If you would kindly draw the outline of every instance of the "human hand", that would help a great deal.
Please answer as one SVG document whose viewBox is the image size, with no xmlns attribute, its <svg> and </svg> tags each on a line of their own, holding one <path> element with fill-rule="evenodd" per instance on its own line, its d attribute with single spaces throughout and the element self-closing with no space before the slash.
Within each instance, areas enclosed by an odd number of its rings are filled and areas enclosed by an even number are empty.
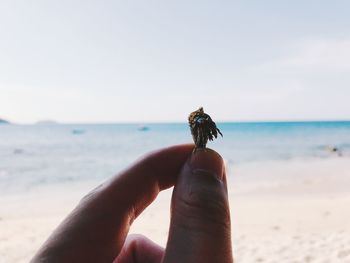
<svg viewBox="0 0 350 263">
<path fill-rule="evenodd" d="M 209 149 L 198 149 L 193 153 L 193 145 L 178 145 L 151 153 L 94 190 L 82 199 L 78 205 L 53 233 L 31 261 L 32 263 L 43 262 L 97 262 L 136 263 L 147 262 L 151 263 L 192 262 L 209 262 L 232 263 L 230 220 L 225 170 L 222 159 L 217 153 Z M 168 241 L 165 250 L 144 237 L 135 235 L 127 236 L 130 226 L 138 215 L 155 199 L 159 192 L 174 185 L 171 206 L 171 218 Z"/>
</svg>

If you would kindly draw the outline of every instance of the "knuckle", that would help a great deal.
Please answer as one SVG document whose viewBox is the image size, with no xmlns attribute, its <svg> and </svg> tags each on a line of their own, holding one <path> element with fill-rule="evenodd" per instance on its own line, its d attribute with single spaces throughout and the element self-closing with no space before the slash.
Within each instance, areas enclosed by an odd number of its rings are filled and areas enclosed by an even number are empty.
<svg viewBox="0 0 350 263">
<path fill-rule="evenodd" d="M 191 227 L 198 227 L 202 229 L 208 229 L 207 225 L 210 225 L 212 230 L 216 231 L 220 228 L 226 231 L 230 228 L 230 213 L 226 194 L 219 185 L 213 186 L 199 185 L 191 187 L 188 193 L 183 196 L 178 198 L 176 212 L 183 219 L 178 222 L 184 222 L 184 226 L 188 225 Z"/>
<path fill-rule="evenodd" d="M 79 203 L 80 204 L 84 204 L 88 203 L 88 202 L 96 197 L 96 196 L 100 191 L 104 185 L 105 184 L 101 184 L 99 185 L 84 196 L 81 199 Z"/>
</svg>

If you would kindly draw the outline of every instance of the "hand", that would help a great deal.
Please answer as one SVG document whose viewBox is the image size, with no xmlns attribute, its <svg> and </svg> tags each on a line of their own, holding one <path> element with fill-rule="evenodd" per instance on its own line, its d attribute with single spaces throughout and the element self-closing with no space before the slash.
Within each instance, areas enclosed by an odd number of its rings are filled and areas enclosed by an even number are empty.
<svg viewBox="0 0 350 263">
<path fill-rule="evenodd" d="M 193 152 L 193 145 L 181 145 L 168 148 L 151 153 L 94 190 L 82 199 L 80 203 L 60 225 L 37 253 L 31 262 L 76 262 L 97 262 L 136 263 L 147 262 L 151 263 L 190 262 L 209 262 L 232 263 L 230 220 L 225 171 L 222 159 L 219 154 L 209 149 L 200 149 Z M 171 220 L 167 245 L 165 250 L 144 237 L 132 235 L 127 237 L 130 226 L 135 219 L 156 197 L 160 191 L 175 185 L 172 198 L 171 209 Z"/>
</svg>

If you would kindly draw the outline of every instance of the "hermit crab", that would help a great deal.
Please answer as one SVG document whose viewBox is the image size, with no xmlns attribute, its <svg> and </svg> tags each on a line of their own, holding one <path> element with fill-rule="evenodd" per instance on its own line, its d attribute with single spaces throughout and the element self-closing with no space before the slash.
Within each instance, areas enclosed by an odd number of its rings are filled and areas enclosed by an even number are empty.
<svg viewBox="0 0 350 263">
<path fill-rule="evenodd" d="M 213 137 L 217 138 L 218 134 L 218 133 L 222 136 L 223 136 L 221 132 L 217 127 L 215 123 L 208 114 L 204 113 L 203 107 L 200 107 L 199 109 L 191 113 L 188 118 L 189 124 L 194 142 L 196 146 L 196 148 L 206 148 L 206 145 L 209 139 L 211 141 L 215 138 Z"/>
</svg>

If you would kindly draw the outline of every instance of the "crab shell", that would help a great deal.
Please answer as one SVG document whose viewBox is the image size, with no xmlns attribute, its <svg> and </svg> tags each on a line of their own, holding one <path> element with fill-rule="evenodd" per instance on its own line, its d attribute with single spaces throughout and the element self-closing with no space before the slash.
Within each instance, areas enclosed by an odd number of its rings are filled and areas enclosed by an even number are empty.
<svg viewBox="0 0 350 263">
<path fill-rule="evenodd" d="M 223 136 L 221 132 L 217 127 L 215 123 L 208 114 L 204 113 L 204 111 L 202 107 L 195 111 L 190 114 L 188 119 L 191 132 L 194 142 L 197 148 L 205 148 L 208 141 L 209 140 L 211 141 L 218 136 L 218 132 L 221 136 Z"/>
</svg>

